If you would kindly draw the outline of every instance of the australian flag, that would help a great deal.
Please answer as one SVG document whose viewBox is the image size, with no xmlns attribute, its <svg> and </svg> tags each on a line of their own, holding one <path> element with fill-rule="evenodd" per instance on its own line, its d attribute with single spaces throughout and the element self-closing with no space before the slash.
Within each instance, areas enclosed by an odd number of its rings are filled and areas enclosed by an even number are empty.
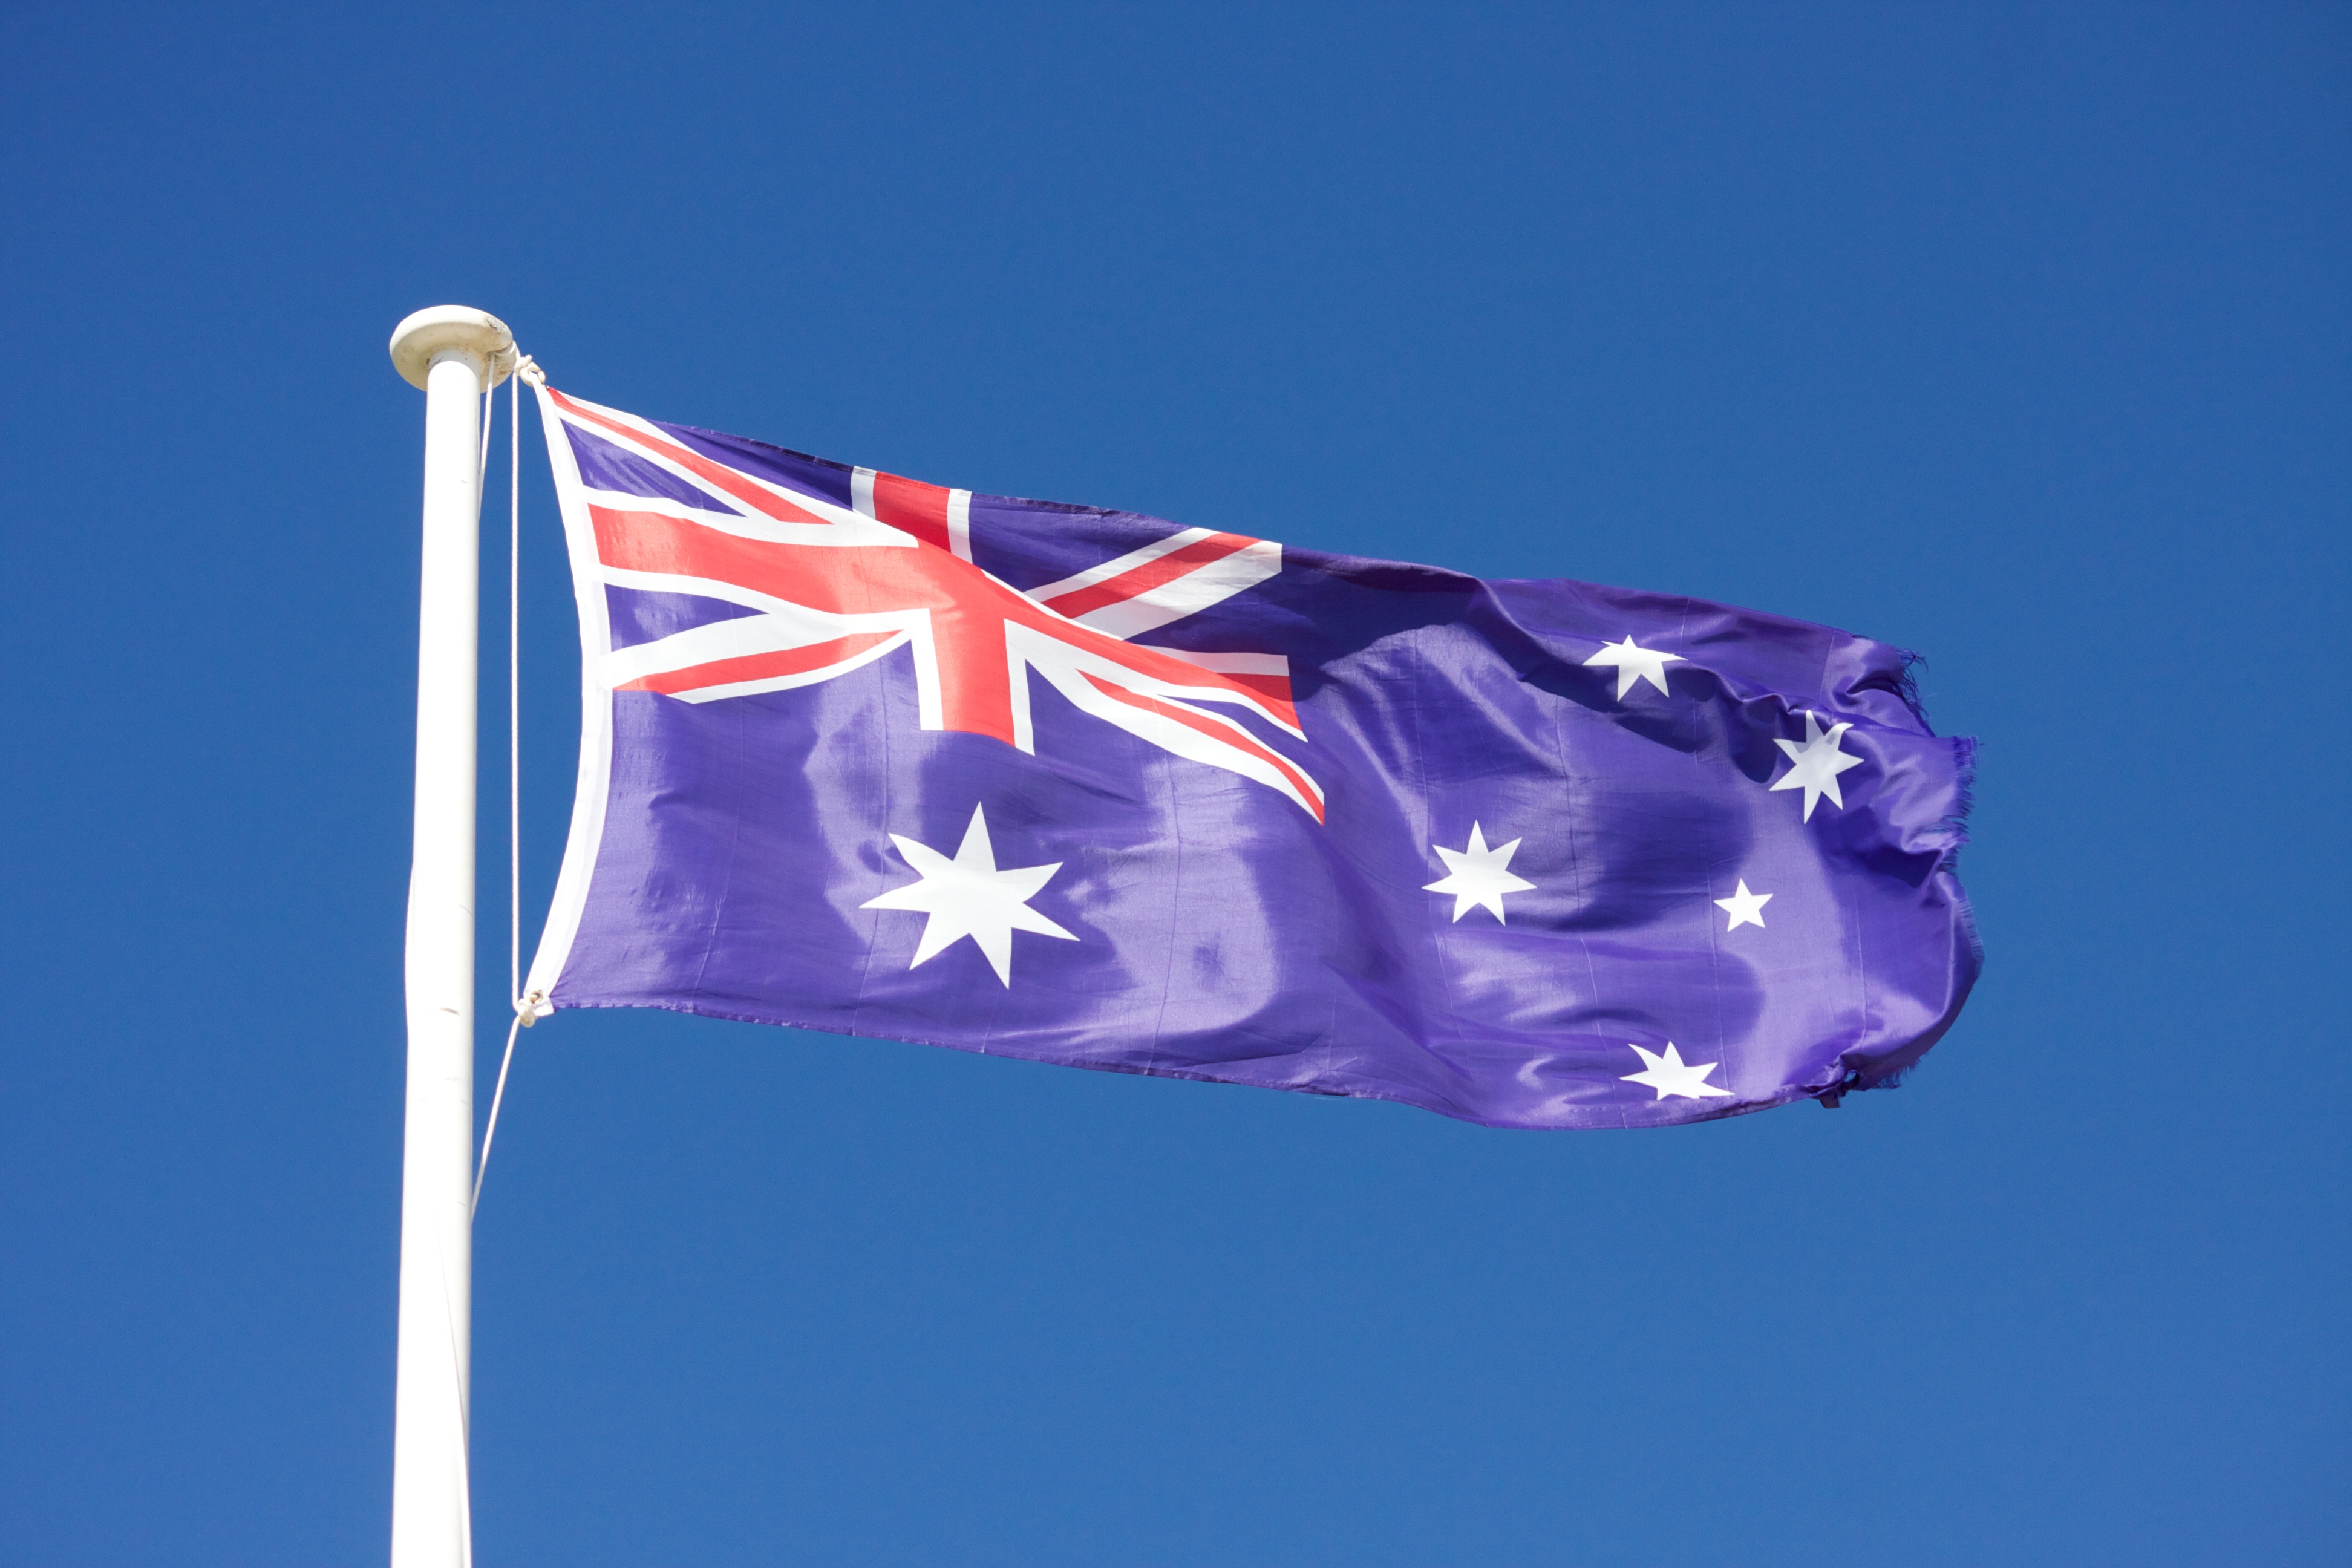
<svg viewBox="0 0 2352 1568">
<path fill-rule="evenodd" d="M 1824 627 L 1685 598 L 1557 581 L 1485 581 L 1430 567 L 1287 550 L 1276 542 L 1127 512 L 973 494 L 539 392 L 572 563 L 583 647 L 583 732 L 574 822 L 525 1007 L 652 1006 L 1114 1070 L 1397 1100 L 1496 1127 L 1627 1127 L 1694 1121 L 1892 1083 L 1950 1027 L 1981 963 L 1954 860 L 1963 837 L 1972 746 L 1928 729 L 1897 649 Z"/>
</svg>

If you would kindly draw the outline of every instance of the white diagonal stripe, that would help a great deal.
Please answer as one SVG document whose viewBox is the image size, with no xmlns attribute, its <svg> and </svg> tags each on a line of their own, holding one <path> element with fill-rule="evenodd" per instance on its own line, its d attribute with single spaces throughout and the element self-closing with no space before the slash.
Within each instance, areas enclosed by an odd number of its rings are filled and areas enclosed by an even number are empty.
<svg viewBox="0 0 2352 1568">
<path fill-rule="evenodd" d="M 1288 679 L 1289 662 L 1286 656 L 1276 654 L 1234 652 L 1204 652 L 1158 646 L 1139 644 L 1158 652 L 1216 673 L 1269 675 Z"/>
<path fill-rule="evenodd" d="M 1027 591 L 1026 596 L 1041 604 L 1083 588 L 1094 586 L 1158 560 L 1185 547 L 1214 536 L 1216 531 L 1202 528 L 1188 528 L 1103 563 L 1058 581 Z"/>
<path fill-rule="evenodd" d="M 1248 545 L 1174 579 L 1073 617 L 1078 623 L 1123 641 L 1197 613 L 1276 575 L 1281 568 L 1279 543 L 1257 540 Z"/>
</svg>

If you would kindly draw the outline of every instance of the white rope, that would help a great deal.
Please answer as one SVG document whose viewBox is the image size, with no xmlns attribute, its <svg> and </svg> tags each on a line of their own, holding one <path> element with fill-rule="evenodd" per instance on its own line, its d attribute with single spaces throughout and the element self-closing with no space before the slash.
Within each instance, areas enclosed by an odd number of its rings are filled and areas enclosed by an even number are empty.
<svg viewBox="0 0 2352 1568">
<path fill-rule="evenodd" d="M 495 404 L 495 384 L 485 384 L 483 392 L 483 409 L 480 434 L 478 443 L 477 517 L 478 519 L 483 483 L 487 474 L 488 441 L 491 431 Z"/>
<path fill-rule="evenodd" d="M 526 1016 L 520 1005 L 507 1039 L 490 1112 L 485 1132 L 480 1160 L 469 1207 L 469 1218 L 477 1212 L 501 1105 L 519 1034 Z"/>
<path fill-rule="evenodd" d="M 521 996 L 520 872 L 520 389 L 526 373 L 538 370 L 528 355 L 520 356 L 510 381 L 510 491 L 508 652 L 510 998 L 516 1014 L 506 1042 L 483 1142 L 468 1215 L 477 1211 L 520 1030 L 535 1021 L 540 998 Z"/>
<path fill-rule="evenodd" d="M 521 381 L 520 363 L 510 379 L 510 503 L 509 600 L 509 668 L 510 999 L 521 994 L 520 882 L 520 389 Z"/>
</svg>

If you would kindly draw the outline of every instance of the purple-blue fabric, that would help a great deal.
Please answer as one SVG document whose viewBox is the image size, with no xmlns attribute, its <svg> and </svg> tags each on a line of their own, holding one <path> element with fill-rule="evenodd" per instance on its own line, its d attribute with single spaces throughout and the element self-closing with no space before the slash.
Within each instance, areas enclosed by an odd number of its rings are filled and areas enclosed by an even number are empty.
<svg viewBox="0 0 2352 1568">
<path fill-rule="evenodd" d="M 1163 752 L 1034 683 L 1034 755 L 986 736 L 921 730 L 908 649 L 817 685 L 695 704 L 646 690 L 615 692 L 605 826 L 554 1006 L 653 1006 L 1090 1068 L 1399 1101 L 1500 1128 L 1632 1127 L 1694 1121 L 1892 1083 L 1949 1028 L 1981 960 L 1955 865 L 1967 812 L 1972 742 L 1935 736 L 1916 703 L 1904 651 L 1833 629 L 1687 598 L 1557 580 L 1485 581 L 1433 567 L 1286 550 L 1278 575 L 1152 635 L 1164 647 L 1286 654 L 1305 742 L 1250 718 L 1251 731 L 1310 771 L 1328 795 L 1325 822 L 1264 784 Z M 924 915 L 865 905 L 914 879 L 893 834 L 951 853 L 982 805 L 1000 867 L 1061 866 L 1029 905 L 1078 940 L 1016 932 L 1009 985 L 970 940 L 911 966 Z M 977 495 L 970 506 L 974 563 L 1019 590 L 1055 582 L 1171 534 L 1179 525 L 1136 514 Z M 754 442 L 666 425 L 677 442 L 746 472 L 847 504 L 849 469 Z M 1518 839 L 1504 919 L 1429 889 L 1477 823 L 1490 844 Z M 714 600 L 606 587 L 615 647 L 744 612 Z M 1805 819 L 1801 791 L 1774 791 L 1811 711 L 1861 761 Z M 1628 1076 L 1671 1044 L 1728 1095 L 1666 1097 Z M 1664 694 L 1586 660 L 1625 637 L 1676 654 Z M 1729 930 L 1722 900 L 1741 883 L 1773 896 L 1761 919 Z M 582 472 L 634 459 L 573 431 Z"/>
</svg>

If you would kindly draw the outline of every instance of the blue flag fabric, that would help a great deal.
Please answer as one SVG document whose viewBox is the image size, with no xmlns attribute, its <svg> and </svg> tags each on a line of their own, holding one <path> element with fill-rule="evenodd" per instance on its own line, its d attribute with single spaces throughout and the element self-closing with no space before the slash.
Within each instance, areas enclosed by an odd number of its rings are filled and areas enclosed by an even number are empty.
<svg viewBox="0 0 2352 1568">
<path fill-rule="evenodd" d="M 540 392 L 573 570 L 583 645 L 583 742 L 572 838 L 530 984 L 532 1007 L 653 1006 L 1123 1071 L 1398 1100 L 1496 1127 L 1626 1127 L 1694 1121 L 1891 1083 L 1951 1026 L 1981 961 L 1954 866 L 1967 809 L 1971 742 L 1936 737 L 1918 710 L 1900 650 L 1819 626 L 1689 599 L 1559 581 L 1482 581 L 1436 568 L 1320 554 L 1131 513 L 970 494 Z"/>
</svg>

